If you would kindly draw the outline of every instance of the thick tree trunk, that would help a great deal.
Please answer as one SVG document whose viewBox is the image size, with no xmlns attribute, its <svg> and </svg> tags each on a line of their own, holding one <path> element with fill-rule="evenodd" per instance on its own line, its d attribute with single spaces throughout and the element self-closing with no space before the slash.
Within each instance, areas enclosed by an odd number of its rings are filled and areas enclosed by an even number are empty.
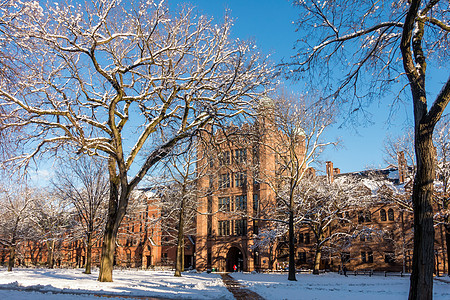
<svg viewBox="0 0 450 300">
<path fill-rule="evenodd" d="M 428 126 L 420 123 L 416 126 L 415 145 L 417 164 L 417 172 L 415 177 L 412 196 L 414 211 L 414 246 L 412 270 L 409 295 L 409 300 L 428 299 L 432 299 L 433 293 L 434 244 L 433 209 L 432 209 L 434 173 L 434 165 L 432 135 L 433 129 Z"/>
<path fill-rule="evenodd" d="M 117 233 L 117 230 L 114 229 L 114 225 L 116 220 L 113 218 L 108 218 L 105 230 L 103 239 L 101 261 L 98 281 L 103 282 L 113 282 L 112 276 L 114 264 L 115 245 Z"/>
<path fill-rule="evenodd" d="M 178 231 L 177 247 L 176 254 L 176 259 L 175 272 L 174 276 L 179 277 L 181 277 L 181 273 L 183 268 L 183 259 L 184 253 L 183 249 L 184 231 L 184 208 L 185 200 L 183 199 L 182 201 L 179 218 Z"/>
<path fill-rule="evenodd" d="M 15 246 L 10 246 L 8 265 L 8 270 L 9 272 L 12 271 L 13 267 L 14 267 L 15 259 Z"/>
<path fill-rule="evenodd" d="M 317 247 L 315 254 L 314 262 L 314 266 L 313 273 L 314 275 L 318 275 L 319 274 L 321 258 L 321 248 L 319 247 Z"/>
<path fill-rule="evenodd" d="M 120 210 L 119 206 L 119 201 L 124 199 L 119 199 L 119 191 L 118 184 L 110 178 L 110 195 L 109 200 L 108 215 L 103 239 L 101 259 L 98 281 L 103 282 L 113 282 L 112 276 L 114 264 L 115 245 L 119 226 L 126 210 L 126 205 Z M 126 197 L 126 191 L 121 191 L 121 197 Z M 112 172 L 114 172 L 113 168 Z"/>
<path fill-rule="evenodd" d="M 294 233 L 294 218 L 292 208 L 289 213 L 289 263 L 289 267 L 288 280 L 292 281 L 296 281 L 295 270 L 296 272 L 295 259 L 295 254 Z"/>
<path fill-rule="evenodd" d="M 87 274 L 91 274 L 91 270 L 92 252 L 92 233 L 89 233 L 88 235 L 86 249 L 86 258 L 85 269 L 84 273 Z"/>
</svg>

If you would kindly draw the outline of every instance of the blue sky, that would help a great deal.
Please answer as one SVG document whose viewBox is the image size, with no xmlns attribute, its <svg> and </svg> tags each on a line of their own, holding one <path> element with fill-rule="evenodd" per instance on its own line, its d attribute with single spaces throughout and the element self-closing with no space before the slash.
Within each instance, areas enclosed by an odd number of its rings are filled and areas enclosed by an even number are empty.
<svg viewBox="0 0 450 300">
<path fill-rule="evenodd" d="M 290 0 L 193 0 L 189 1 L 171 0 L 165 0 L 171 6 L 186 2 L 195 6 L 201 14 L 205 14 L 213 18 L 217 22 L 221 21 L 227 9 L 234 20 L 233 37 L 243 39 L 253 39 L 263 53 L 271 54 L 272 59 L 277 62 L 284 58 L 288 58 L 294 54 L 293 46 L 297 36 L 293 22 L 299 18 L 297 9 L 293 7 Z M 399 106 L 393 116 L 389 118 L 389 109 L 390 99 L 386 98 L 372 104 L 368 110 L 372 115 L 371 124 L 364 126 L 339 128 L 340 122 L 326 134 L 327 138 L 332 139 L 340 138 L 342 142 L 340 149 L 327 150 L 320 159 L 333 161 L 335 167 L 341 168 L 341 172 L 351 172 L 376 167 L 385 167 L 386 164 L 383 159 L 383 143 L 387 134 L 396 136 L 401 134 L 405 127 L 412 125 L 412 104 L 408 102 L 406 106 Z M 301 93 L 304 89 L 303 82 L 285 82 L 286 88 Z M 442 76 L 448 76 L 448 72 L 442 70 L 433 75 L 438 79 Z M 450 109 L 448 107 L 446 111 L 448 113 Z"/>
<path fill-rule="evenodd" d="M 244 40 L 251 39 L 255 41 L 260 51 L 266 54 L 270 54 L 273 61 L 278 63 L 282 58 L 287 59 L 295 53 L 293 46 L 297 36 L 293 22 L 299 18 L 297 9 L 293 7 L 289 0 L 165 0 L 166 4 L 172 7 L 182 3 L 189 3 L 196 7 L 200 14 L 205 14 L 214 18 L 214 21 L 220 23 L 223 19 L 226 9 L 234 20 L 234 26 L 232 32 L 233 37 Z M 372 124 L 365 126 L 339 128 L 339 123 L 326 133 L 326 137 L 330 140 L 338 138 L 342 141 L 341 147 L 335 150 L 331 149 L 325 152 L 321 157 L 322 161 L 332 160 L 335 167 L 341 168 L 341 172 L 351 172 L 376 167 L 385 167 L 387 163 L 383 162 L 383 143 L 388 133 L 395 136 L 400 134 L 408 124 L 412 124 L 412 106 L 409 102 L 406 106 L 400 106 L 397 113 L 389 119 L 389 109 L 386 105 L 392 102 L 387 98 L 372 104 L 369 109 L 372 116 Z M 299 93 L 306 91 L 303 82 L 285 82 L 285 87 Z M 448 70 L 441 70 L 432 75 L 433 79 L 444 81 L 448 76 Z M 50 177 L 50 174 L 38 174 L 40 179 Z M 324 165 L 316 167 L 324 171 Z M 445 112 L 450 113 L 450 107 Z"/>
</svg>

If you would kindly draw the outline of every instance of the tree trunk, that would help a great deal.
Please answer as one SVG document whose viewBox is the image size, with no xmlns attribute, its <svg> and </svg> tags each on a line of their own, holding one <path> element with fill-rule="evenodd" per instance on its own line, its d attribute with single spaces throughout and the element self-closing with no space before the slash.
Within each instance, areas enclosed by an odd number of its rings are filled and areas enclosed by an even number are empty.
<svg viewBox="0 0 450 300">
<path fill-rule="evenodd" d="M 440 228 L 439 233 L 440 231 L 440 248 L 442 252 L 442 258 L 443 274 L 447 273 L 446 272 L 447 267 L 446 265 L 447 261 L 446 260 L 445 243 L 444 238 L 445 232 L 445 228 L 444 224 L 441 223 L 439 226 Z M 437 267 L 439 271 L 439 264 Z"/>
<path fill-rule="evenodd" d="M 402 210 L 401 212 L 401 225 L 402 243 L 402 272 L 405 273 L 406 273 L 406 233 L 404 221 L 404 215 Z"/>
<path fill-rule="evenodd" d="M 175 272 L 174 276 L 179 277 L 181 277 L 181 273 L 183 268 L 183 259 L 184 253 L 183 254 L 184 225 L 184 208 L 185 200 L 183 197 L 182 201 L 179 218 L 178 233 L 177 246 L 176 255 L 176 259 Z"/>
<path fill-rule="evenodd" d="M 8 270 L 9 272 L 12 271 L 13 267 L 14 267 L 15 259 L 15 246 L 10 246 L 8 266 Z"/>
<path fill-rule="evenodd" d="M 319 274 L 321 258 L 321 248 L 318 246 L 315 253 L 314 266 L 313 273 L 314 275 L 318 275 Z"/>
<path fill-rule="evenodd" d="M 115 219 L 111 218 L 108 218 L 104 234 L 102 248 L 101 261 L 98 281 L 103 282 L 113 282 L 112 275 L 114 265 L 115 243 L 116 242 L 117 230 L 114 230 Z"/>
<path fill-rule="evenodd" d="M 446 224 L 445 227 L 445 235 L 446 245 L 447 263 L 447 273 L 450 277 L 450 225 L 448 224 Z"/>
<path fill-rule="evenodd" d="M 182 241 L 182 246 L 181 251 L 182 249 L 182 258 L 181 271 L 184 272 L 185 270 L 185 243 L 184 235 Z"/>
<path fill-rule="evenodd" d="M 53 269 L 54 265 L 54 249 L 55 241 L 53 240 L 49 241 L 47 241 L 47 266 L 49 269 Z"/>
<path fill-rule="evenodd" d="M 415 147 L 417 162 L 417 172 L 415 177 L 412 196 L 414 211 L 414 246 L 412 272 L 410 282 L 409 300 L 428 299 L 432 299 L 433 293 L 434 242 L 433 211 L 432 207 L 434 174 L 434 165 L 432 135 L 433 127 L 428 124 L 416 123 Z"/>
<path fill-rule="evenodd" d="M 295 255 L 294 234 L 294 219 L 293 212 L 292 208 L 289 212 L 289 263 L 289 267 L 288 280 L 291 281 L 296 281 L 295 270 L 296 272 L 295 259 Z"/>
<path fill-rule="evenodd" d="M 119 226 L 126 210 L 126 206 L 119 212 L 119 190 L 117 182 L 114 181 L 114 175 L 111 175 L 111 171 L 116 172 L 110 169 L 110 195 L 109 200 L 108 215 L 105 228 L 102 247 L 101 261 L 100 266 L 98 281 L 103 282 L 113 282 L 112 276 L 114 264 L 115 245 Z M 122 190 L 121 193 L 121 197 L 125 196 L 126 192 Z"/>
<path fill-rule="evenodd" d="M 91 274 L 91 269 L 92 251 L 92 233 L 88 233 L 86 249 L 86 258 L 85 269 L 84 273 L 87 274 Z"/>
</svg>

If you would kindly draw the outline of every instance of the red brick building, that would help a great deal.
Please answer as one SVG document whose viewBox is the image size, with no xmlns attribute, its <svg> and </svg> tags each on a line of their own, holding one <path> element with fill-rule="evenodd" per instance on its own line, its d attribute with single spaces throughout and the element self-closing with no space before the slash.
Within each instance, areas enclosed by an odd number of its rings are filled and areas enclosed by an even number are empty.
<svg viewBox="0 0 450 300">
<path fill-rule="evenodd" d="M 115 266 L 129 268 L 141 268 L 145 269 L 157 267 L 172 267 L 175 260 L 175 242 L 173 238 L 162 230 L 161 221 L 161 209 L 160 198 L 150 190 L 143 189 L 135 191 L 129 212 L 123 220 L 118 234 L 115 258 Z M 69 238 L 55 241 L 54 251 L 55 267 L 83 267 L 86 261 L 86 253 L 85 246 L 82 240 L 72 240 Z M 18 246 L 16 257 L 16 265 L 27 266 L 43 266 L 47 265 L 48 249 L 44 241 L 25 241 Z M 191 236 L 185 236 L 185 267 L 193 267 L 194 262 L 195 238 Z M 92 249 L 92 264 L 95 268 L 100 266 L 102 240 L 96 241 Z M 6 264 L 9 256 L 8 249 L 0 248 L 0 264 Z"/>
</svg>

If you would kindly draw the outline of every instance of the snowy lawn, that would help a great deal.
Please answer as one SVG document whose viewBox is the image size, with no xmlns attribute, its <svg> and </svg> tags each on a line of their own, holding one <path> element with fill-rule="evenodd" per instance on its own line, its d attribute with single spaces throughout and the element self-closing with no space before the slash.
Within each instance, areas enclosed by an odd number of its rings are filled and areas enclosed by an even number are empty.
<svg viewBox="0 0 450 300">
<path fill-rule="evenodd" d="M 11 272 L 7 272 L 5 268 L 0 268 L 0 299 L 61 299 L 65 300 L 78 299 L 100 299 L 92 294 L 94 293 L 133 296 L 141 296 L 159 297 L 173 299 L 234 299 L 231 293 L 227 290 L 218 274 L 194 273 L 183 273 L 183 277 L 174 277 L 173 272 L 157 271 L 115 270 L 113 274 L 113 283 L 102 283 L 97 281 L 98 270 L 94 270 L 93 275 L 82 274 L 83 269 L 15 269 Z M 51 294 L 51 292 L 62 292 L 65 294 Z M 48 292 L 44 294 L 35 291 Z M 82 296 L 79 294 L 91 294 Z"/>
<path fill-rule="evenodd" d="M 224 286 L 219 274 L 193 273 L 183 273 L 183 277 L 179 278 L 173 277 L 173 272 L 158 271 L 114 270 L 114 283 L 101 283 L 97 281 L 98 269 L 90 275 L 83 274 L 81 269 L 15 269 L 12 273 L 1 267 L 0 272 L 0 299 L 67 300 L 100 299 L 93 294 L 150 297 L 158 297 L 172 299 L 234 299 L 232 295 Z M 287 274 L 261 274 L 233 273 L 232 276 L 250 289 L 256 292 L 266 299 L 330 299 L 361 299 L 365 300 L 378 299 L 388 300 L 393 299 L 407 299 L 409 284 L 409 277 L 359 276 L 343 276 L 332 273 L 317 276 L 309 274 L 297 274 L 297 282 L 287 282 Z M 434 300 L 450 299 L 450 284 L 438 281 L 434 281 Z M 445 280 L 450 281 L 450 277 L 444 277 Z"/>
<path fill-rule="evenodd" d="M 335 299 L 361 299 L 365 300 L 378 299 L 388 300 L 395 299 L 407 299 L 409 288 L 409 277 L 401 277 L 397 276 L 385 277 L 381 275 L 370 276 L 354 276 L 350 275 L 347 277 L 334 273 L 330 273 L 318 275 L 306 274 L 296 274 L 297 282 L 291 282 L 287 281 L 287 274 L 258 274 L 234 273 L 230 275 L 249 289 L 257 293 L 266 299 L 324 299 L 328 300 Z M 434 280 L 434 299 L 439 300 L 450 299 L 450 283 L 446 283 Z M 444 279 L 450 282 L 450 277 L 444 277 Z"/>
</svg>

